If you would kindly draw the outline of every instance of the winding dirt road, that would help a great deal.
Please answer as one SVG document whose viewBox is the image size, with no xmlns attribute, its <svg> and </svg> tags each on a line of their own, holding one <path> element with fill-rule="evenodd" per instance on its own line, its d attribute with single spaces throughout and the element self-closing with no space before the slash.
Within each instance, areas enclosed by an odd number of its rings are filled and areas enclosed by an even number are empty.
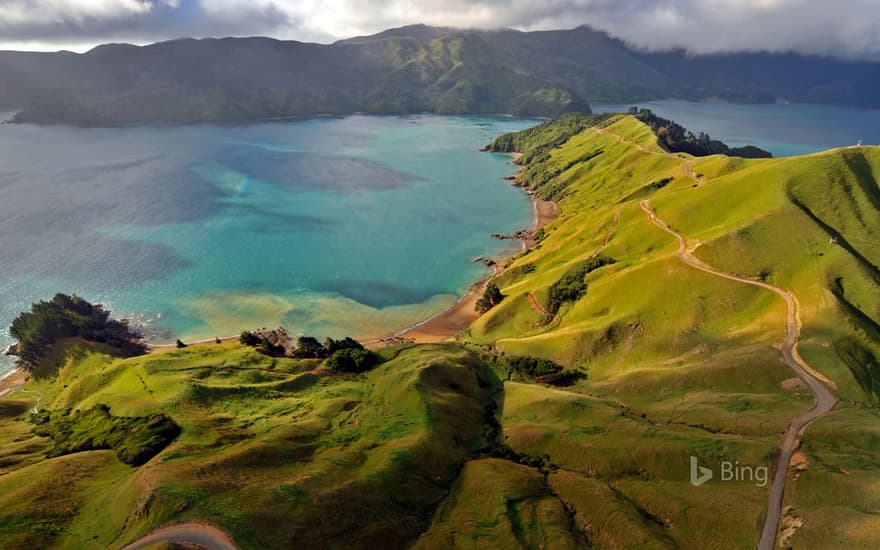
<svg viewBox="0 0 880 550">
<path fill-rule="evenodd" d="M 758 280 L 750 279 L 716 269 L 703 262 L 694 256 L 694 252 L 700 244 L 696 241 L 689 243 L 685 237 L 671 228 L 654 214 L 648 200 L 642 200 L 639 205 L 648 215 L 653 223 L 677 239 L 679 247 L 676 255 L 682 262 L 691 267 L 722 278 L 770 290 L 782 298 L 787 305 L 786 326 L 786 336 L 781 348 L 781 353 L 786 364 L 810 387 L 816 398 L 813 407 L 790 422 L 779 448 L 778 457 L 768 498 L 768 505 L 759 542 L 757 546 L 758 550 L 774 550 L 782 507 L 785 482 L 792 455 L 799 445 L 799 436 L 810 423 L 833 409 L 838 400 L 833 390 L 835 384 L 813 369 L 799 356 L 797 348 L 800 331 L 799 302 L 794 294 Z"/>
<path fill-rule="evenodd" d="M 159 543 L 185 543 L 205 548 L 209 550 L 239 550 L 228 534 L 217 528 L 206 524 L 198 523 L 184 523 L 158 529 L 125 546 L 122 550 L 140 550 Z"/>
</svg>

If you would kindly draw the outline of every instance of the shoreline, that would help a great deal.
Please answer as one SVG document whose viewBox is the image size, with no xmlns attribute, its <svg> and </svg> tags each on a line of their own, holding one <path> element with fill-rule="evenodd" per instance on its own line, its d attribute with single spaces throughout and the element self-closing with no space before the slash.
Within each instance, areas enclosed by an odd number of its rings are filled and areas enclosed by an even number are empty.
<svg viewBox="0 0 880 550">
<path fill-rule="evenodd" d="M 467 293 L 448 309 L 422 322 L 388 337 L 371 340 L 364 343 L 366 347 L 377 348 L 402 342 L 423 343 L 436 343 L 451 340 L 480 316 L 474 306 L 490 280 L 502 272 L 515 255 L 512 255 L 497 261 L 492 273 L 474 283 L 469 289 Z M 523 168 L 519 166 L 514 176 L 517 187 L 527 194 L 531 200 L 533 212 L 533 231 L 545 227 L 558 217 L 558 207 L 553 201 L 546 201 L 537 197 L 520 182 L 519 175 Z M 521 240 L 523 252 L 538 243 L 532 239 L 525 239 Z M 514 161 L 521 157 L 521 153 L 511 153 Z"/>
<path fill-rule="evenodd" d="M 28 377 L 27 371 L 22 367 L 16 367 L 15 369 L 8 372 L 0 379 L 0 399 L 19 390 L 23 387 Z"/>
<path fill-rule="evenodd" d="M 515 254 L 498 260 L 491 273 L 472 284 L 466 293 L 447 309 L 416 324 L 389 335 L 364 341 L 365 347 L 375 349 L 398 343 L 436 343 L 451 340 L 481 315 L 475 310 L 476 302 L 484 291 L 488 282 L 502 272 Z M 519 165 L 514 176 L 518 188 L 528 195 L 532 206 L 532 232 L 545 227 L 558 217 L 558 207 L 553 201 L 546 201 L 537 197 L 519 182 L 519 174 L 524 168 Z M 187 348 L 215 345 L 218 339 L 222 343 L 238 340 L 239 335 L 234 335 L 204 339 L 192 342 L 185 342 Z M 21 376 L 20 385 L 6 391 L 7 380 L 12 379 L 15 373 L 25 374 L 22 368 L 17 368 L 0 380 L 0 397 L 20 388 L 27 376 Z M 183 348 L 177 348 L 176 343 L 164 344 L 147 344 L 147 355 L 157 354 Z M 531 248 L 537 243 L 532 239 L 521 239 L 523 252 Z M 516 161 L 522 154 L 512 152 L 511 157 Z"/>
<path fill-rule="evenodd" d="M 492 272 L 472 284 L 464 295 L 448 308 L 411 326 L 388 335 L 363 341 L 365 347 L 375 349 L 399 343 L 436 343 L 451 340 L 480 316 L 475 309 L 476 303 L 490 280 L 500 274 L 515 254 L 498 260 Z M 535 231 L 546 226 L 556 219 L 559 213 L 558 206 L 553 202 L 540 199 L 520 183 L 519 176 L 524 167 L 518 165 L 514 178 L 518 188 L 529 196 L 532 207 L 532 230 Z M 175 344 L 163 344 L 159 345 L 148 345 L 148 355 L 178 349 Z M 190 343 L 186 347 L 216 344 L 216 338 L 211 338 Z M 537 243 L 532 239 L 521 240 L 523 252 Z M 222 343 L 239 339 L 238 335 L 219 338 Z M 511 157 L 515 161 L 520 157 L 521 153 L 512 153 Z"/>
</svg>

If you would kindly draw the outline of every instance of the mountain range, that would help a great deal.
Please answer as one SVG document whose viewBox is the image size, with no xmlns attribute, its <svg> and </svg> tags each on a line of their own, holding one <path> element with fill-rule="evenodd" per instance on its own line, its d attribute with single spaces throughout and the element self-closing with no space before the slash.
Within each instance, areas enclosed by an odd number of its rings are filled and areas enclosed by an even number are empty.
<svg viewBox="0 0 880 550">
<path fill-rule="evenodd" d="M 880 108 L 876 90 L 880 80 L 880 63 L 789 54 L 749 53 L 693 56 L 684 51 L 644 52 L 604 33 L 584 26 L 569 30 L 525 32 L 511 30 L 477 31 L 413 25 L 324 45 L 262 38 L 181 39 L 144 46 L 108 43 L 81 54 L 64 51 L 54 53 L 0 52 L 0 107 L 19 110 L 15 121 L 88 125 L 225 122 L 363 112 L 377 114 L 435 113 L 448 114 L 510 114 L 520 116 L 554 116 L 567 111 L 588 112 L 590 101 L 615 103 L 666 98 L 697 99 L 712 97 L 741 102 L 795 101 Z"/>
</svg>

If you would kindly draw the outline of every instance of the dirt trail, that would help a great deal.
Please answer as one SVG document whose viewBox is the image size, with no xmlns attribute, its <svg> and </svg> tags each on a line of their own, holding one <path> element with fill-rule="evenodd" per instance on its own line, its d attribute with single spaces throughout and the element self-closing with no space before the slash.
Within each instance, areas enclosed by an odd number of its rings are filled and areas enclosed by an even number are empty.
<svg viewBox="0 0 880 550">
<path fill-rule="evenodd" d="M 533 292 L 528 292 L 527 296 L 530 306 L 533 310 L 546 317 L 553 317 L 553 315 L 540 304 Z"/>
<path fill-rule="evenodd" d="M 161 543 L 184 543 L 206 548 L 210 550 L 239 550 L 228 534 L 210 525 L 199 523 L 185 523 L 176 525 L 164 527 L 156 530 L 125 546 L 122 550 L 140 550 Z"/>
<path fill-rule="evenodd" d="M 615 214 L 614 220 L 612 225 L 603 237 L 603 241 L 601 247 L 593 253 L 592 257 L 597 257 L 600 253 L 607 245 L 616 230 L 619 225 L 622 211 L 622 208 L 618 208 Z"/>
<path fill-rule="evenodd" d="M 688 242 L 685 237 L 671 228 L 654 214 L 650 207 L 649 201 L 645 200 L 639 203 L 653 223 L 676 238 L 679 248 L 675 255 L 687 265 L 713 275 L 734 281 L 759 287 L 772 291 L 785 301 L 787 309 L 785 330 L 786 336 L 781 346 L 781 352 L 785 362 L 801 380 L 805 382 L 815 395 L 815 403 L 809 410 L 793 419 L 789 424 L 779 448 L 777 461 L 768 497 L 768 505 L 759 542 L 757 546 L 758 550 L 771 550 L 775 547 L 782 507 L 785 482 L 792 455 L 799 445 L 799 436 L 810 423 L 832 410 L 838 401 L 833 390 L 835 386 L 832 382 L 808 365 L 799 355 L 797 348 L 801 325 L 799 314 L 800 306 L 796 296 L 792 293 L 758 280 L 751 279 L 716 269 L 703 262 L 694 256 L 694 252 L 699 245 L 697 241 Z"/>
<path fill-rule="evenodd" d="M 619 135 L 610 132 L 603 128 L 592 127 L 591 129 L 601 134 L 613 137 L 620 143 L 624 143 L 633 146 L 643 153 L 656 155 L 683 161 L 682 168 L 686 176 L 697 183 L 704 183 L 706 179 L 702 176 L 694 173 L 695 163 L 695 159 L 687 159 L 669 151 L 652 149 L 626 139 Z"/>
</svg>

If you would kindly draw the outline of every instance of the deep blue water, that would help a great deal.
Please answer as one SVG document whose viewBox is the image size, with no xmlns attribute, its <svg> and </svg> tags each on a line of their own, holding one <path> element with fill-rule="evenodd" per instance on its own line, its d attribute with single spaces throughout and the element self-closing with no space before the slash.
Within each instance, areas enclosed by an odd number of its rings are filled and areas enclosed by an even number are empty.
<svg viewBox="0 0 880 550">
<path fill-rule="evenodd" d="M 866 144 L 880 144 L 880 110 L 868 110 L 805 104 L 765 104 L 749 105 L 733 104 L 720 101 L 692 102 L 677 100 L 636 103 L 640 107 L 652 109 L 656 114 L 676 121 L 695 133 L 702 131 L 733 146 L 752 144 L 771 152 L 776 156 L 789 156 L 810 153 L 831 148 L 852 145 L 860 141 Z M 632 104 L 616 105 L 597 104 L 592 106 L 595 112 L 615 112 L 626 111 Z"/>
<path fill-rule="evenodd" d="M 285 326 L 295 333 L 368 338 L 401 330 L 449 307 L 470 284 L 485 273 L 485 267 L 467 261 L 477 255 L 495 256 L 509 253 L 518 244 L 490 239 L 490 234 L 529 227 L 533 213 L 526 195 L 499 178 L 513 172 L 509 157 L 477 151 L 498 134 L 534 125 L 536 121 L 469 117 L 353 117 L 234 126 L 158 127 L 87 129 L 58 126 L 0 125 L 0 328 L 0 347 L 11 343 L 6 329 L 14 317 L 35 301 L 62 291 L 106 304 L 116 315 L 143 324 L 152 340 L 195 339 L 236 334 L 245 328 Z"/>
</svg>

